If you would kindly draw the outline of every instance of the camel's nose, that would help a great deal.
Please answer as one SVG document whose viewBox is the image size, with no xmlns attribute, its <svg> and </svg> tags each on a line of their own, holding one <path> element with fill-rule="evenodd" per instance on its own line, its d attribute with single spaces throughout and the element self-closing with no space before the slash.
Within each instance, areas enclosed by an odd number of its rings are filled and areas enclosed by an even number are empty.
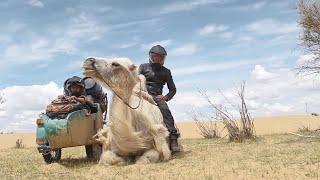
<svg viewBox="0 0 320 180">
<path fill-rule="evenodd" d="M 83 63 L 85 67 L 94 67 L 96 62 L 96 59 L 94 58 L 90 58 L 92 57 L 88 58 L 83 62 L 85 63 Z"/>
</svg>

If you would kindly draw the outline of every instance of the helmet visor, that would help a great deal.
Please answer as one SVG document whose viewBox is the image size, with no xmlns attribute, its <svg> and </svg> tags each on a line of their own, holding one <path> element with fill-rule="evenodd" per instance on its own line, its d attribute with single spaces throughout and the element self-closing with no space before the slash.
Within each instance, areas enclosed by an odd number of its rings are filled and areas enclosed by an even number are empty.
<svg viewBox="0 0 320 180">
<path fill-rule="evenodd" d="M 154 62 L 152 63 L 157 63 L 164 64 L 164 63 L 166 56 L 164 55 L 162 55 L 154 53 L 150 53 L 150 59 Z"/>
</svg>

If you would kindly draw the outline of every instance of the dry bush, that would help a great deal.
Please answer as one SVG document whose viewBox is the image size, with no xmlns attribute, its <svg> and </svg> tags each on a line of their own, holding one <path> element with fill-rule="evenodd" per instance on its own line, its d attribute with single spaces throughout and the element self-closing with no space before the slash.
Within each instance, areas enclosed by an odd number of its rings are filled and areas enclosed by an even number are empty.
<svg viewBox="0 0 320 180">
<path fill-rule="evenodd" d="M 302 125 L 302 126 L 298 128 L 298 132 L 303 133 L 309 132 L 313 132 L 313 130 L 311 130 L 310 126 L 308 126 Z"/>
<path fill-rule="evenodd" d="M 302 27 L 303 31 L 301 37 L 300 36 L 301 41 L 301 45 L 305 48 L 306 52 L 314 55 L 313 59 L 308 61 L 301 65 L 300 65 L 299 69 L 300 73 L 302 73 L 308 75 L 319 75 L 320 71 L 320 8 L 319 3 L 315 0 L 309 1 L 311 0 L 299 0 L 298 7 L 297 7 L 299 15 L 298 24 Z"/>
<path fill-rule="evenodd" d="M 24 145 L 22 139 L 17 139 L 15 148 L 21 149 L 19 148 L 24 148 Z"/>
<path fill-rule="evenodd" d="M 205 91 L 201 91 L 202 96 L 206 99 L 212 108 L 216 111 L 216 115 L 215 119 L 222 120 L 223 123 L 228 132 L 229 140 L 235 142 L 241 142 L 246 139 L 254 139 L 255 137 L 255 130 L 253 120 L 248 111 L 247 106 L 244 95 L 245 91 L 245 83 L 242 83 L 240 89 L 238 92 L 238 95 L 240 99 L 241 103 L 240 107 L 238 108 L 240 115 L 240 126 L 237 122 L 233 117 L 228 111 L 227 108 L 221 105 L 217 105 L 213 103 L 210 99 L 210 98 Z"/>
<path fill-rule="evenodd" d="M 239 112 L 241 117 L 240 118 L 242 125 L 242 132 L 244 137 L 246 138 L 250 138 L 255 136 L 255 130 L 254 126 L 253 119 L 248 111 L 248 110 L 244 95 L 245 91 L 245 83 L 242 83 L 239 91 L 238 92 L 238 96 L 240 97 L 241 101 L 241 108 L 239 108 Z"/>
<path fill-rule="evenodd" d="M 197 126 L 200 131 L 200 135 L 204 137 L 205 138 L 209 139 L 220 138 L 220 131 L 217 125 L 217 121 L 216 119 L 208 118 L 210 120 L 203 121 L 205 120 L 200 120 L 199 116 L 195 111 L 193 114 L 193 119 Z"/>
</svg>

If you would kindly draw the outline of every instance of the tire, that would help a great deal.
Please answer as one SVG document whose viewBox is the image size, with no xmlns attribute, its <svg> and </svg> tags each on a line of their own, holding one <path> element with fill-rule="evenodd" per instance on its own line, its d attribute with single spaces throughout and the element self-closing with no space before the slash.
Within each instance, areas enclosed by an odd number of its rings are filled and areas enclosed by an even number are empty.
<svg viewBox="0 0 320 180">
<path fill-rule="evenodd" d="M 56 149 L 54 150 L 53 150 L 47 153 L 43 153 L 43 155 L 42 153 L 44 161 L 48 164 L 50 164 L 54 162 L 58 162 L 61 158 L 61 149 Z"/>
<path fill-rule="evenodd" d="M 93 159 L 94 155 L 93 150 L 93 146 L 91 145 L 87 145 L 85 146 L 86 154 L 88 159 Z"/>
<path fill-rule="evenodd" d="M 94 145 L 87 145 L 85 146 L 86 152 L 87 157 L 88 159 L 99 160 L 102 153 L 102 145 L 96 144 L 92 144 Z"/>
</svg>

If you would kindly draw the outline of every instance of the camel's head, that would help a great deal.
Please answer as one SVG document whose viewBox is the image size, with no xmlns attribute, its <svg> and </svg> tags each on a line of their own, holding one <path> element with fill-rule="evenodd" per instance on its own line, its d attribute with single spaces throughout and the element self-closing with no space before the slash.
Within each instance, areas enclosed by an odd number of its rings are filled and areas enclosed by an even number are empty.
<svg viewBox="0 0 320 180">
<path fill-rule="evenodd" d="M 117 93 L 123 93 L 127 94 L 133 89 L 134 85 L 138 82 L 139 78 L 138 77 L 137 68 L 129 59 L 125 58 L 117 58 L 109 59 L 93 57 L 90 57 L 85 60 L 83 64 L 84 72 L 83 74 L 93 78 L 99 82 L 105 87 L 110 89 L 113 91 L 117 91 Z M 129 92 L 123 92 L 127 90 Z"/>
</svg>

